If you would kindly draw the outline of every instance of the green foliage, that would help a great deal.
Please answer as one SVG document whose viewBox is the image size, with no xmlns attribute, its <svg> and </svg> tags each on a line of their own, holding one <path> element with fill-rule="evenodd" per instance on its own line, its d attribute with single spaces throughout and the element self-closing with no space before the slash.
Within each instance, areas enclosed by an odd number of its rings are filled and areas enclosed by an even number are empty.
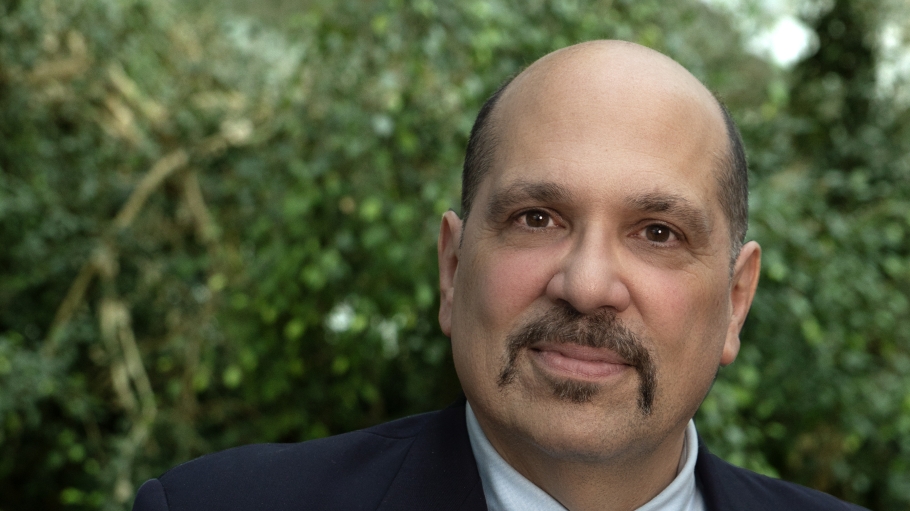
<svg viewBox="0 0 910 511">
<path fill-rule="evenodd" d="M 623 38 L 653 47 L 678 59 L 724 98 L 743 128 L 754 172 L 751 235 L 764 245 L 765 272 L 737 363 L 724 371 L 696 420 L 711 447 L 739 464 L 808 484 L 878 509 L 902 509 L 910 502 L 910 353 L 901 320 L 909 309 L 907 110 L 876 88 L 874 32 L 884 21 L 872 3 L 842 1 L 810 21 L 818 27 L 822 49 L 788 74 L 749 54 L 727 19 L 698 2 L 616 1 L 315 2 L 259 4 L 246 14 L 163 0 L 42 0 L 0 4 L 0 389 L 0 509 L 125 509 L 140 481 L 199 454 L 243 443 L 305 440 L 443 406 L 459 393 L 446 340 L 436 325 L 435 240 L 440 214 L 458 204 L 459 171 L 467 135 L 480 104 L 499 82 L 550 50 L 592 38 Z"/>
<path fill-rule="evenodd" d="M 907 156 L 908 106 L 887 93 L 877 81 L 878 42 L 873 36 L 894 13 L 873 2 L 839 0 L 824 11 L 806 18 L 819 36 L 819 50 L 798 64 L 788 78 L 790 94 L 785 108 L 767 124 L 779 132 L 753 141 L 752 229 L 749 233 L 764 244 L 763 279 L 743 336 L 743 350 L 738 361 L 718 383 L 701 416 L 711 422 L 714 435 L 728 438 L 727 453 L 732 460 L 860 502 L 872 509 L 904 509 L 910 502 L 908 463 L 910 453 L 910 337 L 902 324 L 909 311 L 910 165 Z"/>
</svg>

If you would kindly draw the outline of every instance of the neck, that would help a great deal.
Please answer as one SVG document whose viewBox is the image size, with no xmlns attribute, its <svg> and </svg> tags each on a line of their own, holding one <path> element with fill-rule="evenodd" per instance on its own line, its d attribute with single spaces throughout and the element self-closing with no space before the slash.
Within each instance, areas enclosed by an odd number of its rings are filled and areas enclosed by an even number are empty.
<svg viewBox="0 0 910 511">
<path fill-rule="evenodd" d="M 685 424 L 658 445 L 649 449 L 628 449 L 610 456 L 597 458 L 555 454 L 528 440 L 509 434 L 498 434 L 497 429 L 478 418 L 482 430 L 499 455 L 523 476 L 553 497 L 570 511 L 624 511 L 637 509 L 655 497 L 671 483 L 677 474 L 685 442 Z"/>
</svg>

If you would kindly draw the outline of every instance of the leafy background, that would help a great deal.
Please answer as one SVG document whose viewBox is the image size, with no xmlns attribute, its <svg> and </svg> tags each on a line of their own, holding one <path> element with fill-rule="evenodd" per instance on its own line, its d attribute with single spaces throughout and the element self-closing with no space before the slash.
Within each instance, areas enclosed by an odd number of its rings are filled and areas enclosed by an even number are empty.
<svg viewBox="0 0 910 511">
<path fill-rule="evenodd" d="M 838 0 L 797 2 L 818 43 L 803 59 L 787 69 L 746 50 L 748 36 L 730 11 L 694 0 L 544 0 L 224 2 L 153 0 L 6 0 L 0 4 L 0 510 L 128 510 L 138 483 L 186 459 L 241 443 L 301 441 L 444 406 L 459 393 L 446 338 L 437 330 L 435 240 L 440 214 L 457 203 L 463 147 L 478 107 L 499 82 L 550 50 L 583 40 L 615 37 L 651 46 L 680 61 L 726 100 L 745 135 L 752 172 L 751 236 L 765 247 L 763 276 L 738 361 L 724 371 L 696 419 L 711 449 L 737 464 L 814 487 L 880 511 L 910 507 L 910 339 L 905 323 L 909 311 L 910 124 L 905 81 L 881 70 L 900 60 L 906 5 L 896 0 Z"/>
</svg>

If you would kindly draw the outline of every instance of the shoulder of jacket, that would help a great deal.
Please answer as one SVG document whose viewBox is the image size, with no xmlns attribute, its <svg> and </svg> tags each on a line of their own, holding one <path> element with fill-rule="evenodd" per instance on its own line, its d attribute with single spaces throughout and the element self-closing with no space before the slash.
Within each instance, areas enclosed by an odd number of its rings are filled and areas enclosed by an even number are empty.
<svg viewBox="0 0 910 511">
<path fill-rule="evenodd" d="M 416 437 L 429 421 L 433 414 L 424 414 L 348 433 L 305 442 L 284 444 L 251 444 L 205 455 L 174 467 L 158 478 L 171 509 L 216 510 L 239 510 L 260 509 L 269 511 L 295 509 L 290 503 L 308 502 L 312 509 L 357 509 L 379 501 L 407 455 Z"/>
<path fill-rule="evenodd" d="M 770 477 L 733 465 L 710 453 L 701 444 L 696 470 L 697 478 L 706 502 L 711 502 L 709 509 L 732 505 L 741 510 L 797 511 L 869 511 L 861 507 L 844 501 L 820 491 L 794 483 Z"/>
<path fill-rule="evenodd" d="M 429 419 L 438 411 L 407 417 L 356 431 L 297 443 L 267 443 L 243 445 L 204 455 L 176 466 L 162 476 L 163 480 L 189 470 L 214 470 L 220 473 L 234 472 L 238 470 L 248 472 L 254 467 L 259 470 L 265 465 L 290 463 L 295 464 L 305 464 L 310 460 L 320 460 L 329 459 L 337 462 L 344 458 L 346 453 L 356 453 L 358 460 L 362 461 L 373 453 L 381 454 L 397 440 L 408 440 L 418 435 Z"/>
</svg>

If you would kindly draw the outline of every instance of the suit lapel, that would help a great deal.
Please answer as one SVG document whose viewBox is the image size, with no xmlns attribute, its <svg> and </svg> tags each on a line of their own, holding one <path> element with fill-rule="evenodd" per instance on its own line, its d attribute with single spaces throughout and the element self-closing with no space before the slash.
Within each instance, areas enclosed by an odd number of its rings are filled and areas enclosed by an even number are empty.
<svg viewBox="0 0 910 511">
<path fill-rule="evenodd" d="M 723 497 L 722 489 L 717 478 L 716 469 L 713 465 L 710 455 L 700 436 L 698 438 L 698 454 L 695 468 L 696 482 L 705 504 L 705 511 L 721 511 L 724 507 L 725 503 Z"/>
<path fill-rule="evenodd" d="M 763 498 L 754 498 L 755 489 L 743 485 L 741 481 L 734 477 L 728 464 L 710 453 L 699 436 L 699 450 L 695 468 L 696 480 L 705 504 L 705 511 L 727 511 L 733 509 L 740 511 L 769 511 L 769 507 L 762 504 Z"/>
<path fill-rule="evenodd" d="M 486 504 L 478 471 L 468 437 L 465 419 L 465 401 L 463 397 L 459 402 L 443 410 L 431 417 L 415 439 L 399 470 L 379 507 L 383 511 L 402 511 L 431 509 L 445 511 L 486 511 Z"/>
</svg>

